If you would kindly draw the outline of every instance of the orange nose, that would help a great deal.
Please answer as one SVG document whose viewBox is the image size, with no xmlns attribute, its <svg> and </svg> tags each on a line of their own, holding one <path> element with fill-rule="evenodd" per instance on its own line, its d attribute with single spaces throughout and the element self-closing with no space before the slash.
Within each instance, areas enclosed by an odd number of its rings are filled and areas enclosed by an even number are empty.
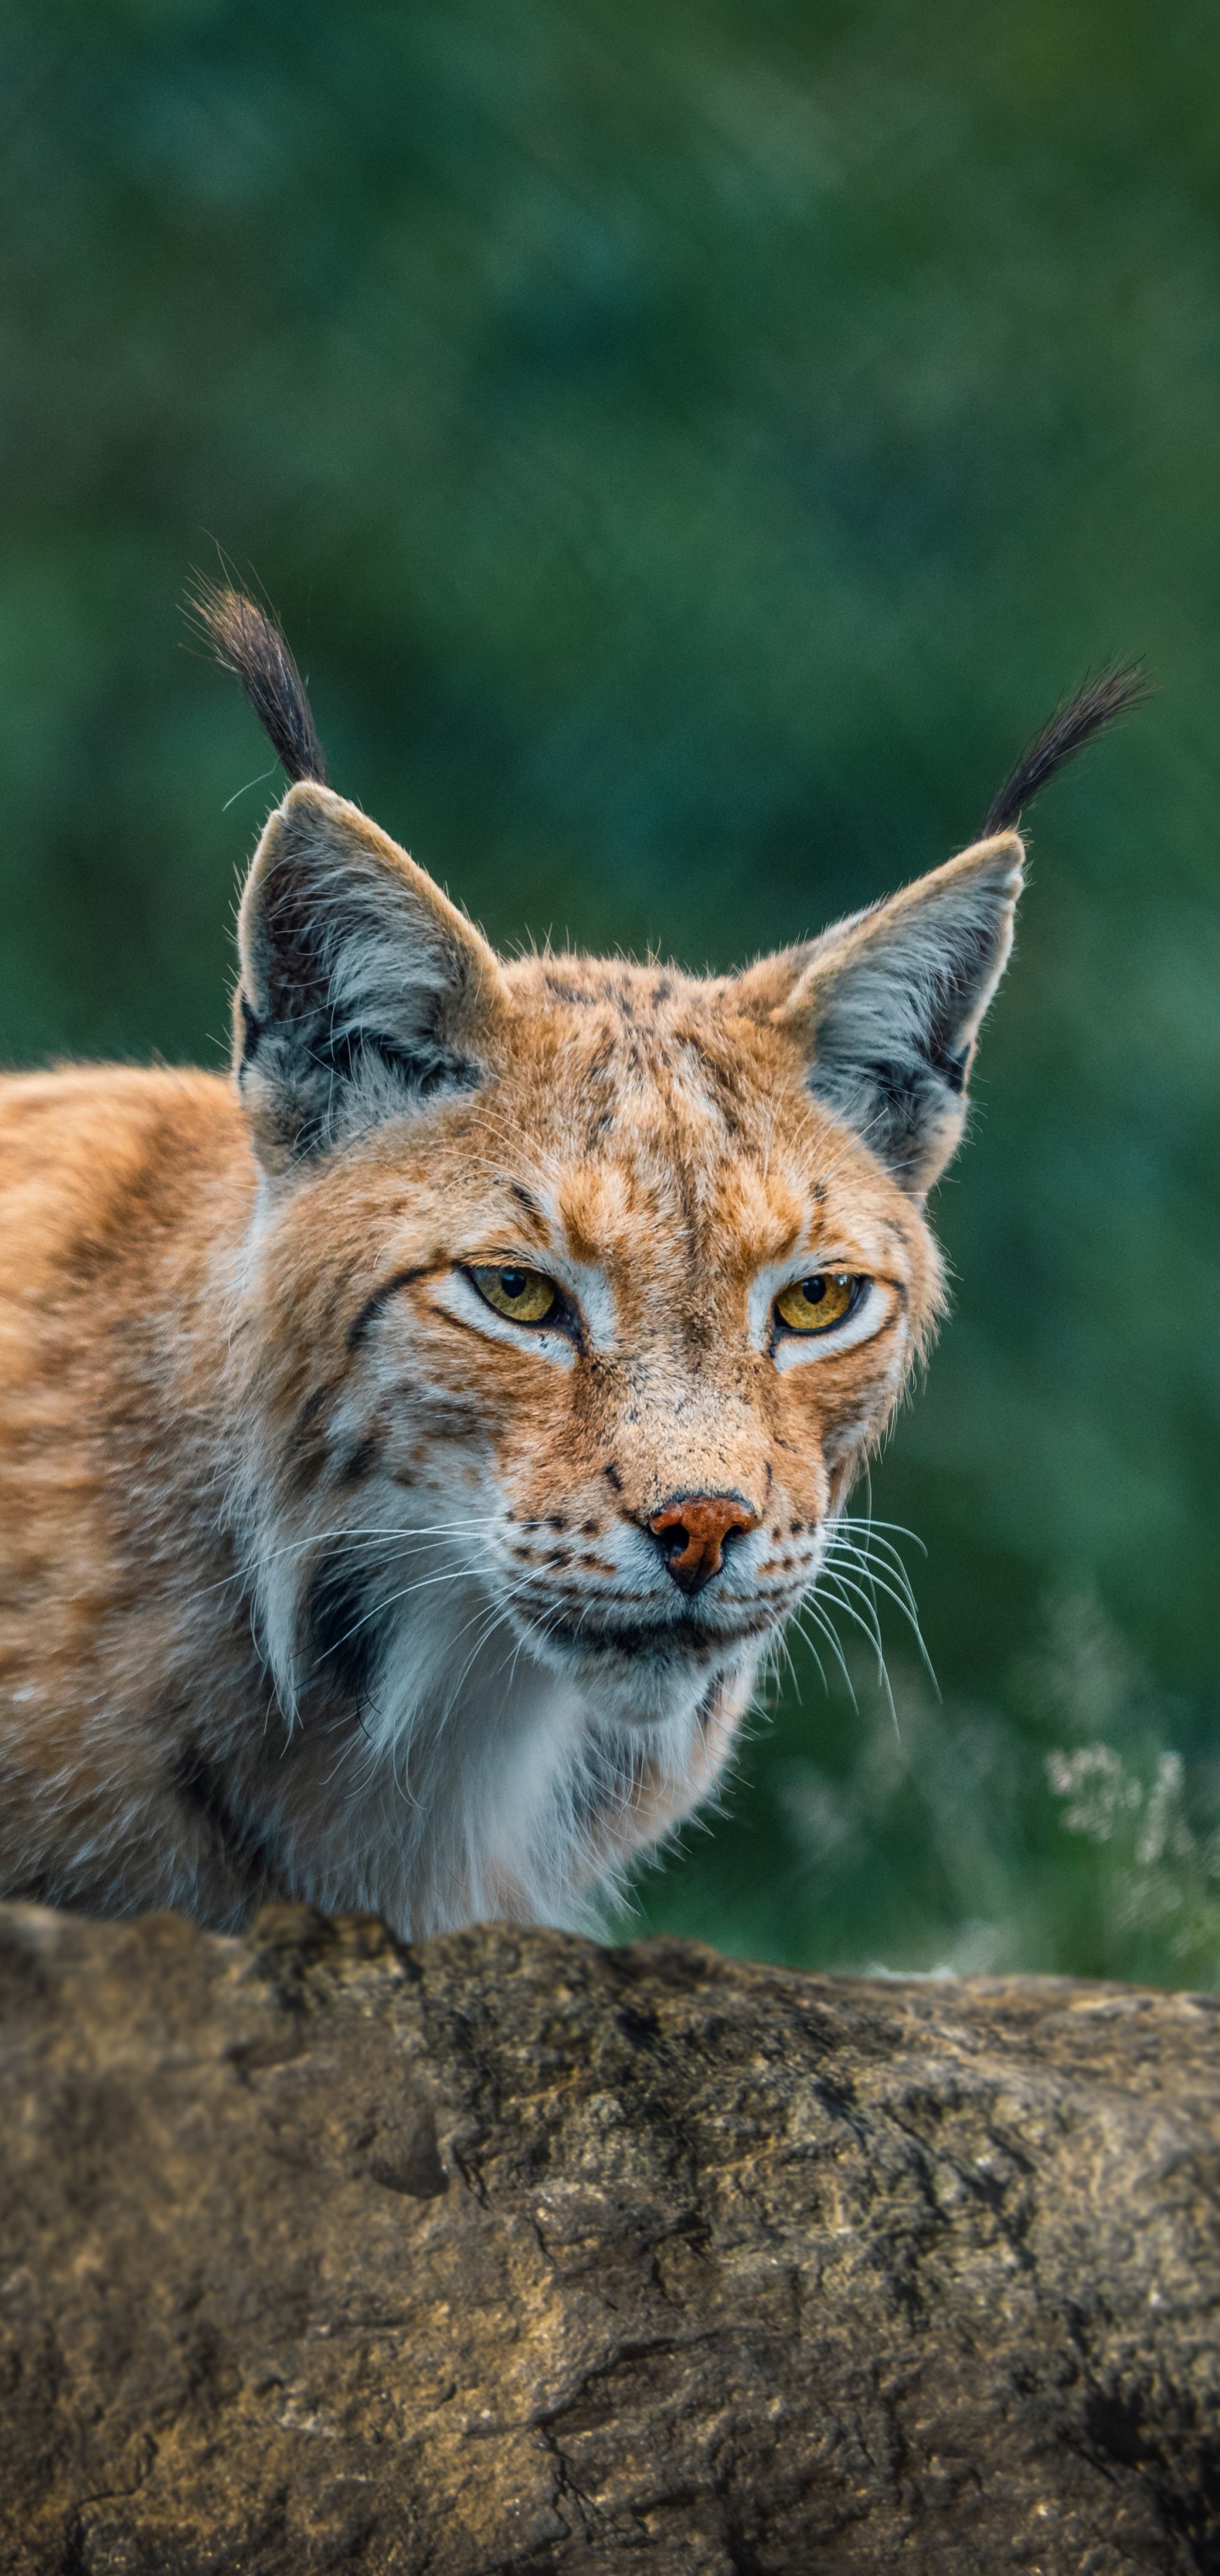
<svg viewBox="0 0 1220 2576">
<path fill-rule="evenodd" d="M 758 1527 L 758 1515 L 732 1496 L 694 1496 L 677 1499 L 657 1513 L 649 1522 L 650 1531 L 658 1541 L 670 1575 L 685 1594 L 694 1595 L 721 1569 L 723 1544 L 735 1532 L 747 1533 Z"/>
</svg>

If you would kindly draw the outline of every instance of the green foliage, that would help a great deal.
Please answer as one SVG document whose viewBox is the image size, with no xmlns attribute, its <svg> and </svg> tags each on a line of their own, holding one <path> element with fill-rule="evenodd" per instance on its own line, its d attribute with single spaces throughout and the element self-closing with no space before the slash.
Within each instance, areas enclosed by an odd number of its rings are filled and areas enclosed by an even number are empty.
<svg viewBox="0 0 1220 2576">
<path fill-rule="evenodd" d="M 1168 1983 L 1220 1986 L 1220 1760 L 1200 1746 L 1188 1761 L 1177 1748 L 1191 1714 L 1155 1688 L 1094 1596 L 1067 1594 L 1041 1605 L 1031 1649 L 998 1682 L 991 1700 L 938 1699 L 920 1670 L 898 1661 L 884 1689 L 857 1656 L 832 1680 L 817 1717 L 816 1756 L 808 1751 L 813 1697 L 799 1664 L 796 1678 L 807 1708 L 789 1693 L 744 1761 L 745 1782 L 728 1796 L 733 1822 L 684 1836 L 684 1855 L 638 1885 L 637 1904 L 655 1929 L 699 1930 L 721 1948 L 875 1972 L 896 1966 L 927 1975 L 1042 1970 Z"/>
<path fill-rule="evenodd" d="M 1161 1692 L 1158 1752 L 1197 1761 L 1214 1719 L 1220 1404 L 1220 919 L 1212 842 L 1220 250 L 1212 91 L 1220 38 L 1198 1 L 1157 17 L 1125 0 L 1002 0 L 994 10 L 733 0 L 413 0 L 409 8 L 312 0 L 17 0 L 4 19 L 0 180 L 0 773 L 4 796 L 0 1043 L 14 1062 L 61 1050 L 216 1057 L 223 1040 L 233 886 L 274 788 L 254 725 L 219 677 L 179 647 L 176 596 L 213 536 L 261 575 L 309 672 L 332 771 L 505 941 L 547 933 L 726 964 L 882 892 L 966 840 L 1016 749 L 1061 690 L 1113 649 L 1145 651 L 1164 683 L 1158 703 L 1046 798 L 1020 951 L 985 1041 L 975 1131 L 938 1208 L 961 1291 L 943 1350 L 877 1481 L 877 1509 L 927 1542 L 917 1590 L 948 1716 L 899 1691 L 910 1773 L 886 1773 L 874 1720 L 807 1685 L 750 1748 L 735 1821 L 646 1890 L 654 1914 L 789 1956 L 933 1962 L 966 1921 L 1005 1922 L 1003 1958 L 1186 1974 L 1186 1956 L 1096 1893 L 1117 1846 L 1065 1831 L 1040 1764 L 1051 1745 L 1008 1683 L 1049 1587 L 1094 1586 Z M 974 1833 L 1005 1891 L 949 1900 L 933 1776 L 942 1760 L 974 1780 Z M 819 1780 L 847 1781 L 852 1828 L 818 1856 L 809 1823 Z M 1028 1796 L 1044 1818 L 1028 1846 L 987 1837 Z"/>
</svg>

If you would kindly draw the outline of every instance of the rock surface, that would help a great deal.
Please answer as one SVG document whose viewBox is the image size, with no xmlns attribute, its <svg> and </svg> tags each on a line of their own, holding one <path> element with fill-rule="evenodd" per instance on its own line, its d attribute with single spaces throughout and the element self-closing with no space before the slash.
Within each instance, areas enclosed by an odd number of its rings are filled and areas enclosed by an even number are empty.
<svg viewBox="0 0 1220 2576">
<path fill-rule="evenodd" d="M 489 2576 L 501 2570 L 594 2576 L 645 2564 L 661 2576 L 1090 2575 L 1220 2568 L 1220 2001 L 1054 1981 L 872 1982 L 773 1972 L 669 1941 L 609 1952 L 564 1935 L 485 1928 L 402 1951 L 376 1926 L 275 1909 L 241 1942 L 201 1935 L 168 1916 L 119 1926 L 0 1908 L 0 2565 L 17 2576 L 389 2576 Z"/>
</svg>

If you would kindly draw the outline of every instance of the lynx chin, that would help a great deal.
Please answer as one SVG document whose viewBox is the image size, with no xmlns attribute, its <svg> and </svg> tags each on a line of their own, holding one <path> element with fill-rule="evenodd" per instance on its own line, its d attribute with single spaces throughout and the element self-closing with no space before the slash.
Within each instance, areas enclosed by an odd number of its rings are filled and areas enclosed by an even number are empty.
<svg viewBox="0 0 1220 2576">
<path fill-rule="evenodd" d="M 241 901 L 233 1075 L 77 1067 L 0 1084 L 0 1894 L 110 1913 L 168 1906 L 232 1931 L 270 1894 L 379 1913 L 405 1935 L 492 1915 L 567 1920 L 710 1793 L 727 1761 L 764 1654 L 819 1580 L 849 1494 L 942 1312 L 942 1275 L 924 1199 L 959 1142 L 978 1027 L 1008 958 L 1023 855 L 1013 824 L 1036 785 L 1142 690 L 1137 673 L 1113 670 L 1052 719 L 997 798 L 978 842 L 887 902 L 730 976 L 543 953 L 505 964 L 425 872 L 328 784 L 304 689 L 281 634 L 249 599 L 209 587 L 197 605 L 217 656 L 241 679 L 293 784 L 263 830 Z"/>
</svg>

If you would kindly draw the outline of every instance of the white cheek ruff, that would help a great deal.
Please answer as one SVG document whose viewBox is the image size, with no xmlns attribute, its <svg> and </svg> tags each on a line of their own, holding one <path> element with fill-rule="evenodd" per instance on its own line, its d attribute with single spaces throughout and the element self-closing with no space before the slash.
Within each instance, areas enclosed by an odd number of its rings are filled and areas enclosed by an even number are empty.
<svg viewBox="0 0 1220 2576">
<path fill-rule="evenodd" d="M 432 1302 L 466 1325 L 472 1326 L 487 1336 L 567 1368 L 575 1364 L 576 1349 L 568 1334 L 542 1326 L 517 1325 L 491 1308 L 461 1272 L 454 1270 L 441 1279 L 431 1290 Z"/>
<path fill-rule="evenodd" d="M 780 1329 L 773 1354 L 775 1367 L 782 1371 L 793 1367 L 836 1358 L 873 1337 L 893 1315 L 896 1301 L 894 1291 L 874 1279 L 868 1285 L 858 1305 L 840 1326 L 823 1333 L 801 1334 Z M 905 1347 L 907 1329 L 904 1316 L 900 1324 L 900 1346 Z"/>
</svg>

